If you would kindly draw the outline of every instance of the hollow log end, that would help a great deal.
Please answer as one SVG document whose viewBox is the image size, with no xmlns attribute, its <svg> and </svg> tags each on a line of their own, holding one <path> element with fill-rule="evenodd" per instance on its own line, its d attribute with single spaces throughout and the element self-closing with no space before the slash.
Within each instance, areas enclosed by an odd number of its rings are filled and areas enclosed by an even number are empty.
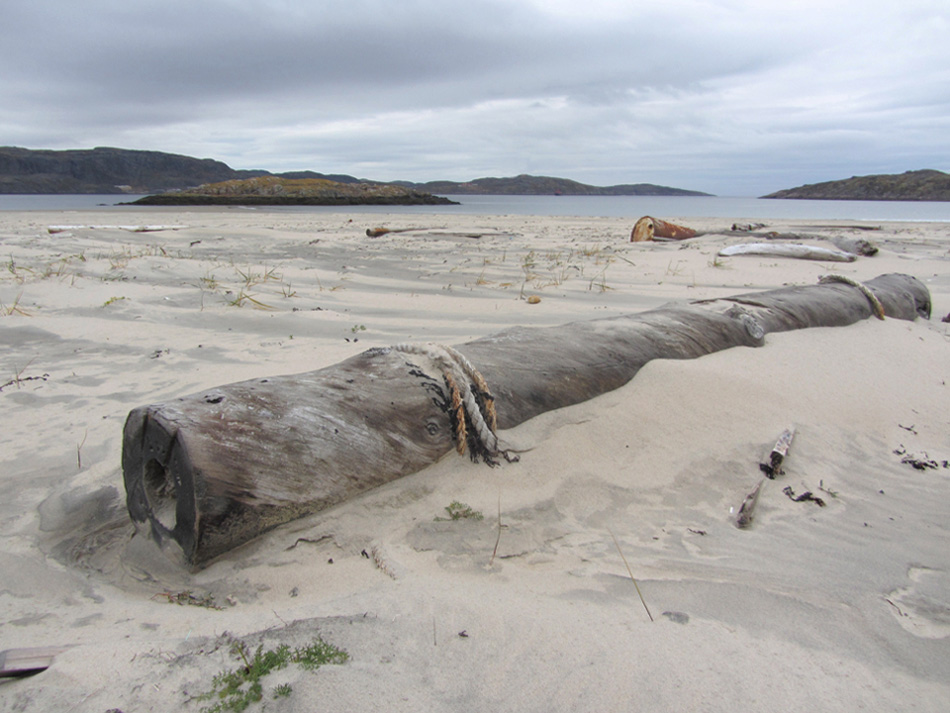
<svg viewBox="0 0 950 713">
<path fill-rule="evenodd" d="M 654 237 L 655 223 L 654 219 L 649 216 L 643 216 L 636 223 L 631 234 L 631 242 L 637 242 L 652 241 Z"/>
<path fill-rule="evenodd" d="M 122 457 L 123 477 L 127 495 L 126 502 L 130 516 L 138 531 L 144 532 L 174 559 L 193 564 L 197 540 L 195 503 L 193 477 L 177 438 L 177 428 L 158 413 L 154 407 L 147 406 L 131 410 L 124 427 Z"/>
<path fill-rule="evenodd" d="M 652 241 L 659 237 L 676 240 L 681 240 L 696 237 L 698 233 L 693 229 L 671 223 L 645 215 L 637 221 L 631 234 L 631 242 L 637 242 Z"/>
</svg>

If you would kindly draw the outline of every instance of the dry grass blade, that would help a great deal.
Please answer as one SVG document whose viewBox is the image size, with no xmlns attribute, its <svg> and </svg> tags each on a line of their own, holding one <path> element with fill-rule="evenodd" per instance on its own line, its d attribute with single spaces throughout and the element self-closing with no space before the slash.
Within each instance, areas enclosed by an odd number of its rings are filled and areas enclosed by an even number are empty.
<svg viewBox="0 0 950 713">
<path fill-rule="evenodd" d="M 79 470 L 82 470 L 81 450 L 86 441 L 88 434 L 88 428 L 84 433 L 83 439 L 77 446 L 77 465 Z"/>
<path fill-rule="evenodd" d="M 608 531 L 611 536 L 618 551 L 626 567 L 630 577 L 635 587 L 641 602 L 652 623 L 654 620 L 646 603 L 637 582 L 627 561 L 621 549 L 618 541 L 613 532 L 608 527 Z"/>
<path fill-rule="evenodd" d="M 498 503 L 497 535 L 496 541 L 491 558 L 490 557 L 489 567 L 492 566 L 497 553 L 500 541 L 502 527 L 501 518 L 501 495 L 499 492 Z"/>
<path fill-rule="evenodd" d="M 21 376 L 26 369 L 35 361 L 36 357 L 32 357 L 22 369 L 18 369 L 15 373 L 14 380 L 18 391 L 21 387 Z"/>
<path fill-rule="evenodd" d="M 19 303 L 22 297 L 22 290 L 16 297 L 12 305 L 6 306 L 0 301 L 0 314 L 6 316 L 10 316 L 17 314 L 28 317 L 32 315 L 20 308 Z"/>
</svg>

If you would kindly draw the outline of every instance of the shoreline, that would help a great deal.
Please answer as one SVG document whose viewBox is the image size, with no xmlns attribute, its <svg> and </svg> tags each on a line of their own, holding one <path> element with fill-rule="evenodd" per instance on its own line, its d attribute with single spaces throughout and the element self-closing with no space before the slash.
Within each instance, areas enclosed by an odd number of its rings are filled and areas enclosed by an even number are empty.
<svg viewBox="0 0 950 713">
<path fill-rule="evenodd" d="M 384 212 L 312 212 L 137 208 L 134 222 L 114 210 L 0 211 L 0 292 L 2 475 L 8 498 L 0 510 L 1 648 L 64 646 L 47 672 L 0 684 L 0 700 L 16 710 L 200 710 L 214 674 L 235 667 L 231 643 L 299 646 L 318 635 L 349 653 L 350 662 L 307 673 L 293 666 L 266 679 L 266 693 L 286 682 L 294 691 L 267 709 L 514 710 L 653 708 L 725 711 L 750 704 L 768 712 L 822 703 L 836 709 L 942 710 L 950 690 L 949 470 L 938 465 L 950 456 L 950 325 L 939 321 L 950 312 L 950 223 L 869 222 L 882 230 L 849 232 L 878 244 L 879 254 L 843 264 L 769 257 L 717 257 L 717 250 L 742 236 L 706 235 L 679 243 L 630 243 L 631 218 Z M 489 468 L 452 453 L 419 472 L 272 531 L 195 572 L 184 571 L 133 529 L 125 508 L 121 471 L 121 428 L 130 409 L 240 380 L 316 370 L 363 351 L 407 341 L 458 344 L 517 325 L 547 326 L 647 310 L 674 301 L 707 299 L 817 281 L 832 272 L 863 281 L 888 272 L 910 273 L 928 285 L 933 305 L 931 320 L 885 320 L 767 335 L 765 347 L 732 349 L 696 359 L 653 361 L 623 387 L 579 405 L 543 414 L 504 435 L 529 449 L 518 462 Z M 788 425 L 797 428 L 782 480 L 768 483 L 749 532 L 734 527 L 734 512 L 761 476 L 756 465 Z M 854 221 L 817 219 L 771 220 L 767 229 L 847 235 Z M 750 220 L 663 216 L 701 231 Z M 483 520 L 437 521 L 454 500 L 483 513 Z M 656 621 L 648 621 L 617 548 L 631 567 Z M 786 498 L 785 486 L 822 496 L 825 507 Z M 169 603 L 185 591 L 223 609 Z M 367 238 L 367 227 L 431 229 Z M 924 454 L 939 467 L 920 471 L 901 460 Z M 166 228 L 142 233 L 111 227 L 134 223 Z"/>
<path fill-rule="evenodd" d="M 330 214 L 343 210 L 353 215 L 374 214 L 443 214 L 452 216 L 473 215 L 530 215 L 538 217 L 621 217 L 635 220 L 644 215 L 668 218 L 677 216 L 691 218 L 717 217 L 723 220 L 861 220 L 893 222 L 950 222 L 950 203 L 928 202 L 835 201 L 762 199 L 749 197 L 585 196 L 491 196 L 447 195 L 450 199 L 460 202 L 460 206 L 404 206 L 397 210 L 386 206 L 355 206 L 339 209 L 333 206 L 301 208 L 233 208 L 245 211 Z M 96 204 L 115 200 L 116 196 L 64 196 L 65 203 L 56 201 L 56 196 L 19 196 L 0 195 L 0 214 L 31 208 L 35 210 L 130 210 L 124 206 L 100 206 Z M 126 195 L 126 200 L 142 196 Z"/>
</svg>

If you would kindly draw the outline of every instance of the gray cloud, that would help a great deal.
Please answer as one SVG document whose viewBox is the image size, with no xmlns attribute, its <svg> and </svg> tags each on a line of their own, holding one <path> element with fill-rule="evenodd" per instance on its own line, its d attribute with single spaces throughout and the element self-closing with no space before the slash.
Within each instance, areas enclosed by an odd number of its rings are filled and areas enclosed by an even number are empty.
<svg viewBox="0 0 950 713">
<path fill-rule="evenodd" d="M 238 168 L 341 170 L 378 179 L 457 179 L 528 172 L 561 175 L 599 184 L 648 181 L 727 194 L 759 194 L 790 185 L 869 172 L 948 167 L 950 88 L 947 16 L 938 2 L 825 2 L 767 3 L 740 0 L 590 1 L 474 0 L 464 2 L 344 0 L 307 4 L 289 1 L 228 0 L 141 2 L 34 0 L 5 10 L 0 40 L 0 142 L 53 149 L 107 144 L 216 157 Z"/>
</svg>

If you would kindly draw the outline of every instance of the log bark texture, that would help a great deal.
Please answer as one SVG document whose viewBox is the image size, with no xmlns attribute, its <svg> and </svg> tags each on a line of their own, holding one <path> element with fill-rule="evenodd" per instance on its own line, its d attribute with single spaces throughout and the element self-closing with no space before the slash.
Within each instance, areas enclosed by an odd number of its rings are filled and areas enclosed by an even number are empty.
<svg viewBox="0 0 950 713">
<path fill-rule="evenodd" d="M 124 432 L 122 461 L 129 513 L 160 545 L 177 544 L 186 563 L 196 567 L 284 522 L 326 508 L 358 493 L 422 469 L 454 448 L 448 391 L 440 373 L 415 354 L 376 347 L 330 367 L 309 373 L 261 378 L 222 386 L 167 402 L 139 407 L 129 413 Z M 647 312 L 546 328 L 517 327 L 456 347 L 484 376 L 493 393 L 500 429 L 511 428 L 541 413 L 584 401 L 627 383 L 645 363 L 656 358 L 692 358 L 735 346 L 761 346 L 765 333 L 817 326 L 844 326 L 869 317 L 873 311 L 866 296 L 851 284 L 827 283 L 668 306 Z M 889 317 L 909 320 L 930 315 L 930 296 L 925 286 L 910 276 L 885 275 L 865 283 L 880 301 Z"/>
</svg>

